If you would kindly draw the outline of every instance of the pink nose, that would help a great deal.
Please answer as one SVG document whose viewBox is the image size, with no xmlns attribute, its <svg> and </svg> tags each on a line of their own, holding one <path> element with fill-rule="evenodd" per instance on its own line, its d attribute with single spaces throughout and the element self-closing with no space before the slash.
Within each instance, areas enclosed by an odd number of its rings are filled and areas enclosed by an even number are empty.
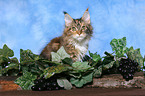
<svg viewBox="0 0 145 96">
<path fill-rule="evenodd" d="M 83 33 L 80 31 L 77 32 L 79 36 L 80 35 Z"/>
</svg>

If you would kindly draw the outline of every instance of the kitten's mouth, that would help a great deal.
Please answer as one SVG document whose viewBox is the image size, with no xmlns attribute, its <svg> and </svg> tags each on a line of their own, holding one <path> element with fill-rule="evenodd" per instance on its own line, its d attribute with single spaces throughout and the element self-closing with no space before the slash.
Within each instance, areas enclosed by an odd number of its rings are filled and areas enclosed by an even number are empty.
<svg viewBox="0 0 145 96">
<path fill-rule="evenodd" d="M 77 38 L 79 41 L 83 39 L 83 37 L 79 37 Z"/>
<path fill-rule="evenodd" d="M 81 41 L 85 38 L 82 36 L 75 36 L 74 39 L 76 39 L 77 41 Z"/>
</svg>

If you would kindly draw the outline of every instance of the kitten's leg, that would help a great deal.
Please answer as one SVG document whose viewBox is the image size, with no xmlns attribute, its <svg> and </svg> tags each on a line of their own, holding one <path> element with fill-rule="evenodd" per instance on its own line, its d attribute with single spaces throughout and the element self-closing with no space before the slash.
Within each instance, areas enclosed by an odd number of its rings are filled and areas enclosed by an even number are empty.
<svg viewBox="0 0 145 96">
<path fill-rule="evenodd" d="M 54 43 L 52 44 L 52 48 L 55 52 L 56 51 L 60 48 L 60 43 Z"/>
<path fill-rule="evenodd" d="M 70 45 L 67 45 L 65 48 L 66 51 L 70 56 L 74 62 L 76 61 L 80 61 L 81 59 L 79 57 L 78 49 L 77 51 L 74 46 Z"/>
<path fill-rule="evenodd" d="M 51 42 L 47 44 L 47 45 L 42 51 L 40 55 L 42 58 L 46 59 L 51 60 L 51 52 L 57 52 L 57 51 L 61 46 L 60 41 L 60 37 L 58 37 L 53 39 L 50 41 Z"/>
</svg>

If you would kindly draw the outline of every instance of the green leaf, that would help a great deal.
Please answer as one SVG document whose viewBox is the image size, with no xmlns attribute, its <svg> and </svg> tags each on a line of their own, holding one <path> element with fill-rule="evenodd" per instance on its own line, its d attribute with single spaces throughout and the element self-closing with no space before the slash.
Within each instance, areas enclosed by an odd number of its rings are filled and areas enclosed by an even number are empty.
<svg viewBox="0 0 145 96">
<path fill-rule="evenodd" d="M 112 54 L 107 52 L 106 50 L 104 53 L 104 54 L 109 57 L 112 58 L 114 58 L 113 54 L 112 56 L 113 52 Z"/>
<path fill-rule="evenodd" d="M 114 58 L 114 57 L 111 53 L 105 52 L 103 53 L 107 56 L 102 57 L 104 58 L 102 64 L 103 65 L 109 66 L 107 65 L 113 61 L 115 61 Z"/>
<path fill-rule="evenodd" d="M 112 68 L 115 62 L 116 61 L 111 61 L 110 63 L 103 66 L 104 69 L 107 69 Z"/>
<path fill-rule="evenodd" d="M 89 51 L 90 58 L 91 56 L 92 58 L 94 54 Z"/>
<path fill-rule="evenodd" d="M 80 78 L 76 78 L 72 77 L 70 80 L 70 82 L 76 86 L 77 87 L 82 87 L 83 85 L 88 83 L 92 81 L 93 79 L 93 72 L 89 73 L 85 75 Z"/>
<path fill-rule="evenodd" d="M 3 61 L 3 58 L 4 57 L 0 56 L 0 66 Z"/>
<path fill-rule="evenodd" d="M 61 61 L 63 62 L 61 63 L 71 65 L 73 64 L 73 60 L 70 58 L 67 57 Z"/>
<path fill-rule="evenodd" d="M 0 74 L 2 74 L 6 73 L 10 70 L 12 69 L 17 70 L 19 70 L 19 65 L 15 63 L 10 63 L 7 67 L 2 69 L 1 71 L 0 69 Z M 18 73 L 17 72 L 17 74 L 18 74 Z"/>
<path fill-rule="evenodd" d="M 14 83 L 18 84 L 23 90 L 31 90 L 31 88 L 34 84 L 34 80 L 38 77 L 37 76 L 32 74 L 32 73 L 26 71 L 26 72 L 23 73 L 23 75 L 15 80 Z"/>
<path fill-rule="evenodd" d="M 145 63 L 145 54 L 143 60 Z"/>
<path fill-rule="evenodd" d="M 22 63 L 23 62 L 27 62 L 33 60 L 39 60 L 39 55 L 33 54 L 31 50 L 26 50 L 20 49 L 20 62 Z"/>
<path fill-rule="evenodd" d="M 98 54 L 96 53 L 98 52 L 94 53 L 94 54 L 89 51 L 89 53 L 93 60 L 96 62 L 100 61 L 102 59 L 100 55 Z"/>
<path fill-rule="evenodd" d="M 21 63 L 21 67 L 20 65 L 22 72 L 23 72 L 27 71 L 37 75 L 40 75 L 44 72 L 42 71 L 48 67 L 44 66 L 46 65 L 46 62 L 44 62 L 40 61 L 40 62 L 37 60 L 34 60 L 30 61 L 26 62 L 26 61 L 23 63 Z M 47 63 L 47 65 L 48 65 L 48 64 Z"/>
<path fill-rule="evenodd" d="M 57 79 L 57 82 L 60 87 L 64 87 L 64 80 L 63 82 L 64 78 L 59 78 L 61 79 Z M 65 79 L 66 79 L 66 78 L 65 77 Z"/>
<path fill-rule="evenodd" d="M 73 70 L 75 70 L 77 72 L 84 72 L 89 69 L 93 69 L 93 67 L 92 67 L 87 63 L 89 62 L 75 62 L 72 64 Z"/>
<path fill-rule="evenodd" d="M 52 60 L 53 61 L 57 62 L 61 62 L 61 57 L 59 56 L 60 55 L 54 52 L 51 52 Z"/>
<path fill-rule="evenodd" d="M 66 53 L 66 52 L 63 46 L 55 53 L 56 52 L 51 52 L 52 60 L 52 61 L 61 62 L 61 60 L 62 60 L 66 58 L 70 58 L 70 55 Z"/>
<path fill-rule="evenodd" d="M 43 75 L 44 73 L 44 76 L 46 79 L 51 77 L 52 76 L 57 73 L 61 73 L 62 72 L 67 71 L 69 66 L 67 65 L 63 65 L 65 64 L 61 65 L 60 65 L 49 67 L 45 69 Z"/>
<path fill-rule="evenodd" d="M 9 60 L 9 59 L 3 56 L 0 56 L 0 64 L 1 66 L 3 62 L 8 62 Z"/>
<path fill-rule="evenodd" d="M 100 66 L 96 69 L 94 69 L 94 73 L 93 76 L 96 77 L 100 77 L 102 74 L 102 66 Z"/>
<path fill-rule="evenodd" d="M 0 76 L 2 76 L 2 72 L 1 69 L 2 71 L 2 66 L 0 66 Z"/>
<path fill-rule="evenodd" d="M 63 46 L 57 51 L 57 53 L 61 58 L 62 59 L 67 58 L 65 57 L 70 57 L 70 55 L 66 53 L 66 52 Z"/>
<path fill-rule="evenodd" d="M 123 55 L 125 54 L 127 50 L 126 43 L 126 37 L 121 38 L 123 39 L 113 39 L 110 43 L 111 46 L 113 51 L 115 51 L 115 54 L 119 57 L 125 56 Z"/>
<path fill-rule="evenodd" d="M 2 50 L 1 48 L 0 51 L 0 55 L 1 55 L 8 58 L 9 57 L 13 57 L 14 55 L 13 49 L 12 51 L 9 47 L 8 49 L 8 47 L 5 43 Z"/>
<path fill-rule="evenodd" d="M 130 58 L 132 60 L 133 60 L 138 63 L 140 68 L 143 67 L 144 62 L 143 61 L 143 57 L 141 56 L 140 49 L 139 48 L 134 50 L 133 47 L 130 47 L 126 53 L 129 59 Z"/>
<path fill-rule="evenodd" d="M 10 59 L 10 62 L 17 63 L 18 65 L 19 62 L 17 58 L 15 57 L 14 57 Z"/>
<path fill-rule="evenodd" d="M 57 79 L 57 82 L 60 87 L 64 87 L 64 89 L 68 90 L 72 89 L 72 84 L 65 78 L 59 78 L 61 79 Z"/>
</svg>

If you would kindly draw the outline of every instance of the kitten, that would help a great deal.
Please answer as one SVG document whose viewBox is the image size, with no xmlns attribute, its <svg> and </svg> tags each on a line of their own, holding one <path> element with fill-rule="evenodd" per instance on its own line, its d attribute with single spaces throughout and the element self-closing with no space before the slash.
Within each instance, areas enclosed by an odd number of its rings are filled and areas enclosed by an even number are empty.
<svg viewBox="0 0 145 96">
<path fill-rule="evenodd" d="M 42 57 L 45 59 L 51 60 L 51 52 L 55 52 L 62 46 L 63 46 L 65 50 L 70 56 L 73 60 L 74 61 L 81 61 L 84 56 L 86 53 L 88 49 L 88 43 L 92 35 L 93 31 L 92 32 L 92 27 L 90 23 L 90 15 L 88 11 L 88 9 L 84 12 L 83 16 L 79 19 L 74 19 L 66 12 L 64 12 L 65 16 L 64 18 L 65 22 L 65 28 L 63 33 L 62 36 L 58 37 L 55 38 L 51 40 L 48 44 L 42 51 L 40 55 Z"/>
</svg>

